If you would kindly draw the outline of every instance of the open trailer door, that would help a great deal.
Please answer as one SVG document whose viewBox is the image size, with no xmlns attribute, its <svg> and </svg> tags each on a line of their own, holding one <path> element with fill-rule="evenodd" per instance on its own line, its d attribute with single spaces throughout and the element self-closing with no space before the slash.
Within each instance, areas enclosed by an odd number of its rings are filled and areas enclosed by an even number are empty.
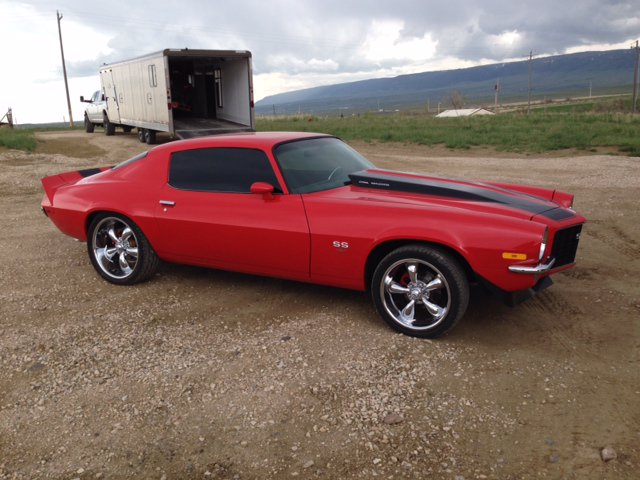
<svg viewBox="0 0 640 480">
<path fill-rule="evenodd" d="M 253 94 L 251 53 L 246 51 L 173 50 L 166 50 L 168 65 L 173 125 L 175 136 L 183 138 L 244 131 L 255 131 L 253 104 Z"/>
</svg>

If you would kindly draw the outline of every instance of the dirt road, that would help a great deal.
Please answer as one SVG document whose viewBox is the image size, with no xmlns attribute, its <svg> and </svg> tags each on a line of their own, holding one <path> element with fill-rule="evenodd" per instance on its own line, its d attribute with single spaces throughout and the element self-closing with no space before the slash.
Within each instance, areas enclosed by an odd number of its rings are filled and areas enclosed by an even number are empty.
<svg viewBox="0 0 640 480">
<path fill-rule="evenodd" d="M 245 479 L 285 478 L 584 479 L 636 479 L 640 470 L 640 227 L 638 205 L 640 194 L 640 160 L 619 156 L 494 158 L 475 152 L 468 157 L 436 156 L 428 147 L 362 143 L 353 145 L 379 166 L 452 177 L 530 183 L 575 192 L 577 209 L 590 220 L 584 231 L 575 269 L 555 277 L 555 286 L 512 310 L 478 290 L 473 291 L 468 313 L 452 334 L 438 341 L 417 340 L 392 332 L 376 315 L 367 294 L 168 264 L 151 282 L 132 287 L 116 287 L 101 280 L 90 266 L 85 246 L 61 234 L 39 211 L 41 177 L 66 170 L 114 164 L 144 150 L 134 134 L 106 137 L 99 132 L 42 134 L 40 154 L 0 150 L 0 304 L 0 479 L 180 478 Z M 609 445 L 617 458 L 603 462 L 600 451 Z"/>
</svg>

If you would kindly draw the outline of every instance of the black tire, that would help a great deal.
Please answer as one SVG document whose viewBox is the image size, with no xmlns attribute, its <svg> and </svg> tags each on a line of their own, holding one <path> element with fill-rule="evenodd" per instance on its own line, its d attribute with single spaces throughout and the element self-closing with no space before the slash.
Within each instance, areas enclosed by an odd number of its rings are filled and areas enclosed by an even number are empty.
<svg viewBox="0 0 640 480">
<path fill-rule="evenodd" d="M 86 114 L 85 113 L 84 120 L 84 124 L 85 132 L 88 133 L 93 133 L 95 128 L 95 126 L 88 118 Z"/>
<path fill-rule="evenodd" d="M 145 129 L 145 141 L 148 145 L 152 145 L 156 143 L 156 131 L 151 130 L 147 129 L 146 131 Z"/>
<path fill-rule="evenodd" d="M 377 267 L 372 278 L 371 291 L 374 304 L 378 312 L 391 327 L 400 332 L 411 336 L 423 338 L 434 338 L 444 335 L 455 326 L 465 313 L 469 300 L 469 286 L 464 270 L 453 256 L 443 250 L 433 247 L 416 244 L 398 248 L 384 257 Z"/>
<path fill-rule="evenodd" d="M 115 124 L 111 123 L 109 120 L 108 116 L 105 112 L 103 115 L 103 124 L 105 135 L 110 136 L 114 135 L 115 133 Z"/>
<path fill-rule="evenodd" d="M 124 133 L 129 133 L 131 132 L 133 127 L 126 125 L 122 125 L 122 129 Z"/>
<path fill-rule="evenodd" d="M 160 261 L 141 229 L 131 220 L 121 215 L 109 213 L 103 213 L 96 216 L 92 221 L 88 229 L 87 246 L 90 259 L 94 268 L 105 280 L 118 285 L 129 285 L 145 281 L 151 277 L 158 270 Z"/>
<path fill-rule="evenodd" d="M 141 143 L 145 143 L 145 135 L 146 129 L 144 129 L 138 128 L 138 138 Z"/>
</svg>

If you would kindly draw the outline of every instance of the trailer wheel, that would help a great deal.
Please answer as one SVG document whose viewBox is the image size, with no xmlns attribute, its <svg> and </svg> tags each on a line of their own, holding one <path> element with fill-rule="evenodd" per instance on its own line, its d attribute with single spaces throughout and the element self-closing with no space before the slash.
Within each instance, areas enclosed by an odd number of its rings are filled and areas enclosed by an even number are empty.
<svg viewBox="0 0 640 480">
<path fill-rule="evenodd" d="M 115 133 L 115 124 L 111 123 L 109 120 L 108 116 L 105 112 L 103 115 L 103 123 L 105 134 L 105 135 L 110 136 L 114 135 Z"/>
<path fill-rule="evenodd" d="M 138 138 L 141 143 L 145 143 L 145 129 L 139 128 L 138 129 Z"/>
<path fill-rule="evenodd" d="M 145 129 L 145 141 L 148 145 L 152 145 L 156 143 L 156 131 L 151 130 L 147 129 L 146 131 Z"/>
</svg>

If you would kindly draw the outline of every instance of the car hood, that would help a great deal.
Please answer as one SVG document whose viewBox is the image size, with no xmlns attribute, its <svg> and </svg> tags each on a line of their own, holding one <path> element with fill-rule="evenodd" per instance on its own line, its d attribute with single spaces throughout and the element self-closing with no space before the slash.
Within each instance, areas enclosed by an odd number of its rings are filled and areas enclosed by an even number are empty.
<svg viewBox="0 0 640 480">
<path fill-rule="evenodd" d="M 558 222 L 573 217 L 576 213 L 552 201 L 553 191 L 530 187 L 537 195 L 514 190 L 489 183 L 472 182 L 416 175 L 373 169 L 357 172 L 349 175 L 353 192 L 362 196 L 362 189 L 367 190 L 367 198 L 371 200 L 394 201 L 405 203 L 422 204 L 469 210 L 480 211 L 490 214 L 506 215 L 519 218 L 533 219 L 537 214 Z M 518 190 L 527 190 L 527 187 L 518 187 Z M 539 195 L 547 193 L 548 199 Z"/>
</svg>

